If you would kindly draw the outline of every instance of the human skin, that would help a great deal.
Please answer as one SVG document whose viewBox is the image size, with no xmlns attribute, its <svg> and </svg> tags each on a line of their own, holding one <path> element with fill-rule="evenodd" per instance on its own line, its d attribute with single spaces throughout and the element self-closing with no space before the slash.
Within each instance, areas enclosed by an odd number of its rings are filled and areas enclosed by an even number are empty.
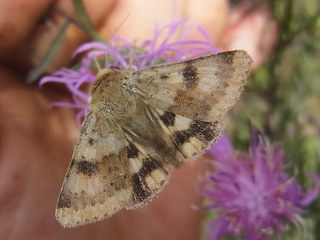
<svg viewBox="0 0 320 240">
<path fill-rule="evenodd" d="M 74 145 L 80 128 L 76 123 L 74 110 L 66 108 L 50 107 L 50 102 L 54 100 L 68 100 L 68 95 L 60 86 L 50 85 L 40 90 L 36 84 L 27 85 L 25 70 L 31 64 L 25 64 L 15 60 L 15 55 L 9 53 L 19 52 L 25 50 L 37 41 L 26 41 L 37 26 L 37 20 L 45 14 L 51 1 L 34 0 L 31 5 L 29 0 L 1 1 L 0 16 L 0 38 L 1 42 L 0 51 L 0 151 L 0 239 L 98 239 L 197 239 L 201 232 L 201 226 L 202 212 L 191 207 L 193 205 L 201 206 L 202 200 L 201 195 L 197 189 L 197 179 L 207 168 L 206 163 L 200 159 L 189 161 L 182 167 L 174 171 L 169 183 L 156 199 L 141 208 L 129 211 L 123 210 L 113 216 L 108 220 L 71 229 L 64 229 L 56 220 L 54 214 L 57 199 L 63 179 L 71 157 Z M 104 5 L 111 15 L 112 11 L 122 11 L 107 0 L 103 3 L 97 0 L 90 2 L 90 15 L 94 15 L 93 24 L 101 28 L 100 32 L 114 31 L 102 22 L 107 22 L 108 15 L 102 10 Z M 24 9 L 18 17 L 9 13 L 16 9 Z M 56 1 L 64 9 L 68 12 L 71 7 Z M 37 58 L 29 59 L 24 55 L 21 59 L 26 59 L 33 63 Z M 237 31 L 241 31 L 242 24 L 238 23 Z M 164 18 L 162 23 L 169 23 L 170 19 Z M 131 28 L 130 35 L 134 35 L 135 28 Z M 250 47 L 258 42 L 247 42 Z M 252 29 L 251 35 L 260 31 Z M 55 63 L 61 63 L 64 59 L 58 59 Z M 145 38 L 150 38 L 150 34 L 146 32 Z M 227 33 L 229 29 L 225 29 L 221 35 Z M 43 37 L 41 41 L 50 41 Z M 38 45 L 33 45 L 36 50 Z M 26 65 L 25 69 L 20 67 Z"/>
</svg>

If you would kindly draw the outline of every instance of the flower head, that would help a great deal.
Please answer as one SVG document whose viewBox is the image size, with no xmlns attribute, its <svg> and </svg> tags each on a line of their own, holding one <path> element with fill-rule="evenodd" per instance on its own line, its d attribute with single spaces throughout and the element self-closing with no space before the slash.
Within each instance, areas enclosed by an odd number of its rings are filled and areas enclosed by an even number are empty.
<svg viewBox="0 0 320 240">
<path fill-rule="evenodd" d="M 269 239 L 269 236 L 276 232 L 282 232 L 288 230 L 288 223 L 293 223 L 298 225 L 303 223 L 300 216 L 303 212 L 302 207 L 308 205 L 315 199 L 319 192 L 320 186 L 320 181 L 317 175 L 313 173 L 308 174 L 315 182 L 314 188 L 310 189 L 305 193 L 302 190 L 301 186 L 296 183 L 294 177 L 290 177 L 284 171 L 284 152 L 280 145 L 275 143 L 271 144 L 266 138 L 254 134 L 252 138 L 253 139 L 248 153 L 234 152 L 226 136 L 223 136 L 209 152 L 216 159 L 213 163 L 213 171 L 206 176 L 205 180 L 204 195 L 214 203 L 206 207 L 216 212 L 220 215 L 208 224 L 206 232 L 208 239 L 220 240 L 223 236 L 242 235 L 245 240 L 262 240 Z"/>
<path fill-rule="evenodd" d="M 40 80 L 40 86 L 49 82 L 63 83 L 70 90 L 73 99 L 73 103 L 58 102 L 52 103 L 55 105 L 78 108 L 80 110 L 77 117 L 78 121 L 84 116 L 88 109 L 88 105 L 89 95 L 82 90 L 85 84 L 90 84 L 96 80 L 96 71 L 97 65 L 101 65 L 106 68 L 113 69 L 124 69 L 135 68 L 139 69 L 148 66 L 152 66 L 158 63 L 166 63 L 179 61 L 201 56 L 205 54 L 213 53 L 218 51 L 212 44 L 206 32 L 199 25 L 190 25 L 185 28 L 178 40 L 174 41 L 172 39 L 175 32 L 187 21 L 183 19 L 173 22 L 163 27 L 157 27 L 152 38 L 143 42 L 138 48 L 135 43 L 118 37 L 113 37 L 107 44 L 100 42 L 91 42 L 83 44 L 75 51 L 74 55 L 88 51 L 88 54 L 82 60 L 80 67 L 73 69 L 68 69 L 64 68 L 57 71 L 51 76 L 46 76 Z M 187 35 L 192 28 L 198 29 L 200 40 L 191 40 L 187 39 Z M 99 60 L 104 60 L 104 62 L 99 62 Z"/>
</svg>

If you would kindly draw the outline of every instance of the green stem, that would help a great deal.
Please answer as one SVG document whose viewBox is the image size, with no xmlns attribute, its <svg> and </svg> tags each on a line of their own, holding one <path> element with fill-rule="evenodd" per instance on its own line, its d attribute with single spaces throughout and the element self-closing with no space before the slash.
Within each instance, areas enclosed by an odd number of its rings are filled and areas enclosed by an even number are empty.
<svg viewBox="0 0 320 240">
<path fill-rule="evenodd" d="M 85 30 L 93 39 L 98 41 L 105 42 L 101 36 L 97 34 L 93 27 L 82 0 L 73 0 L 73 4 L 76 12 Z"/>
<path fill-rule="evenodd" d="M 39 65 L 30 71 L 27 78 L 27 83 L 33 83 L 44 71 L 49 65 L 52 61 L 53 59 L 56 55 L 61 44 L 68 26 L 69 22 L 67 19 L 66 21 L 55 38 L 50 45 L 50 47 L 43 57 Z"/>
</svg>

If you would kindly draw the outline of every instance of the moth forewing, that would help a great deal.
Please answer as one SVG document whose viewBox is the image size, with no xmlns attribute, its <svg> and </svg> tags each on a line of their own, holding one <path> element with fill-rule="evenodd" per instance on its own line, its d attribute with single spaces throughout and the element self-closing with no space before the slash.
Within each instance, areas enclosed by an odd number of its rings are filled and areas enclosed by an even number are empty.
<svg viewBox="0 0 320 240">
<path fill-rule="evenodd" d="M 179 166 L 183 160 L 200 154 L 217 140 L 223 129 L 223 116 L 237 101 L 244 87 L 249 68 L 252 60 L 246 52 L 241 50 L 224 52 L 177 63 L 164 64 L 135 71 L 124 71 L 104 70 L 98 74 L 98 79 L 93 85 L 90 92 L 92 98 L 89 107 L 89 112 L 81 128 L 79 139 L 76 145 L 70 165 L 62 187 L 56 210 L 56 217 L 63 226 L 72 227 L 104 219 L 124 208 L 129 209 L 140 206 L 157 195 L 168 180 L 172 166 Z"/>
<path fill-rule="evenodd" d="M 220 120 L 239 98 L 244 87 L 246 79 L 249 73 L 249 69 L 252 61 L 249 55 L 244 50 L 238 50 L 234 51 L 224 52 L 176 63 L 158 65 L 153 67 L 143 69 L 133 72 L 131 78 L 128 78 L 128 84 L 134 85 L 143 90 L 145 102 L 154 108 L 171 112 L 188 118 L 212 122 L 210 121 Z"/>
</svg>

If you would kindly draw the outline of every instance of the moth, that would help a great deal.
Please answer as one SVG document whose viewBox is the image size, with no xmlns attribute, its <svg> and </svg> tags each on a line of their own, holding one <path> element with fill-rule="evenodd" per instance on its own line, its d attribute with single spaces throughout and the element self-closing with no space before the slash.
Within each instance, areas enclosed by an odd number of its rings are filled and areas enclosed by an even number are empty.
<svg viewBox="0 0 320 240">
<path fill-rule="evenodd" d="M 172 168 L 180 166 L 184 160 L 198 155 L 213 144 L 219 137 L 223 129 L 223 118 L 226 113 L 238 100 L 243 89 L 249 72 L 249 68 L 252 61 L 249 55 L 243 50 L 234 50 L 174 63 L 163 64 L 134 71 L 128 70 L 102 70 L 90 90 L 91 99 L 88 112 L 81 127 L 80 135 L 75 147 L 71 162 L 64 181 L 58 201 L 56 211 L 56 218 L 64 227 L 73 227 L 108 218 L 121 209 L 131 209 L 141 206 L 157 195 L 168 181 Z"/>
</svg>

